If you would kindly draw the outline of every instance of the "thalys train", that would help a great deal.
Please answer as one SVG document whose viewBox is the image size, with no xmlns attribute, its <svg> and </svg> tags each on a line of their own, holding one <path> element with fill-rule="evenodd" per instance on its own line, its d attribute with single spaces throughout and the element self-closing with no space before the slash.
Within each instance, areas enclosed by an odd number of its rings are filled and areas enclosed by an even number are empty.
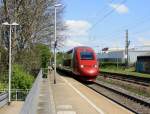
<svg viewBox="0 0 150 114">
<path fill-rule="evenodd" d="M 63 61 L 63 68 L 70 70 L 73 74 L 79 78 L 86 81 L 94 81 L 97 76 L 99 73 L 98 60 L 97 62 L 96 54 L 92 48 L 83 46 L 79 46 L 81 47 L 76 47 L 72 49 L 65 53 Z"/>
</svg>

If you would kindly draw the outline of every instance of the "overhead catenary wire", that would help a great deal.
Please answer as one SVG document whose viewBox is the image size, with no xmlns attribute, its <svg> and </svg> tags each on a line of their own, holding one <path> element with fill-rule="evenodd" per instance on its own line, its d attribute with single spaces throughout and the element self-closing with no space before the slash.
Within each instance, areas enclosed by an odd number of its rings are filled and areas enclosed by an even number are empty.
<svg viewBox="0 0 150 114">
<path fill-rule="evenodd" d="M 116 8 L 111 10 L 107 13 L 101 18 L 96 21 L 98 22 L 95 22 L 89 30 L 89 31 L 95 28 L 96 26 L 97 25 L 101 22 L 107 17 L 112 14 L 115 10 L 116 9 L 120 7 L 120 6 L 121 5 L 126 2 L 128 0 L 124 0 L 119 3 L 119 4 L 121 4 L 116 7 Z"/>
<path fill-rule="evenodd" d="M 145 17 L 141 19 L 135 23 L 134 23 L 131 25 L 127 24 L 129 25 L 124 25 L 124 26 L 119 28 L 119 29 L 114 30 L 113 32 L 109 33 L 106 35 L 101 35 L 98 37 L 112 37 L 113 36 L 118 37 L 122 34 L 121 31 L 122 33 L 125 29 L 129 28 L 128 29 L 131 31 L 139 28 L 137 27 L 140 26 L 148 22 L 149 22 L 150 17 L 149 15 L 146 19 Z M 144 30 L 140 31 L 142 30 L 139 31 L 131 32 L 131 35 L 133 35 L 145 32 L 145 29 Z M 117 34 L 119 36 L 114 36 Z M 145 28 L 148 29 L 150 27 Z"/>
<path fill-rule="evenodd" d="M 106 10 L 107 10 L 108 7 L 106 6 L 104 6 L 96 13 L 95 14 L 91 19 L 95 20 L 95 18 L 97 18 L 100 14 Z M 110 0 L 109 3 L 110 5 L 113 1 L 114 3 L 114 0 Z"/>
<path fill-rule="evenodd" d="M 145 28 L 144 30 L 142 29 L 143 30 L 138 30 L 137 32 L 134 30 L 139 29 L 139 25 L 140 26 L 148 22 L 149 22 L 150 16 L 146 17 L 145 17 L 135 23 L 131 24 L 133 25 L 129 24 L 122 27 L 124 28 L 119 29 L 119 31 L 118 30 L 116 30 L 117 34 L 119 32 L 120 35 L 121 34 L 120 31 L 124 31 L 125 29 L 129 28 L 131 31 L 130 35 L 131 33 L 131 37 L 132 36 L 136 34 L 143 33 L 145 32 Z M 101 22 L 112 13 L 114 13 L 112 12 L 116 9 L 114 9 L 112 10 L 105 15 L 101 18 L 95 23 L 94 23 L 90 29 L 88 30 L 90 30 L 94 29 L 96 25 L 97 25 Z M 120 5 L 126 2 L 126 0 L 125 0 L 121 2 Z M 113 35 L 107 34 L 107 37 L 109 35 L 111 37 Z M 118 5 L 117 9 L 119 7 Z M 135 31 L 135 32 L 131 32 L 133 31 Z M 147 28 L 148 30 L 148 27 Z M 114 32 L 113 33 L 114 35 Z"/>
</svg>

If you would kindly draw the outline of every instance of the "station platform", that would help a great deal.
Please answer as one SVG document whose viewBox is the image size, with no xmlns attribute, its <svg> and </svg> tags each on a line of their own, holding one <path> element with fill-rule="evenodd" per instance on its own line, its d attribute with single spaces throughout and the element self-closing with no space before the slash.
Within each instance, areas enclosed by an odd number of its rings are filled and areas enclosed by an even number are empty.
<svg viewBox="0 0 150 114">
<path fill-rule="evenodd" d="M 24 102 L 22 101 L 13 101 L 13 103 L 12 101 L 10 105 L 5 105 L 4 107 L 0 108 L 0 114 L 19 114 Z"/>
<path fill-rule="evenodd" d="M 52 109 L 54 114 L 133 114 L 133 113 L 110 100 L 92 90 L 71 77 L 67 77 L 62 75 L 56 74 L 56 84 L 54 84 L 54 73 L 52 72 L 53 73 L 49 73 L 48 78 L 50 82 L 50 94 Z"/>
</svg>

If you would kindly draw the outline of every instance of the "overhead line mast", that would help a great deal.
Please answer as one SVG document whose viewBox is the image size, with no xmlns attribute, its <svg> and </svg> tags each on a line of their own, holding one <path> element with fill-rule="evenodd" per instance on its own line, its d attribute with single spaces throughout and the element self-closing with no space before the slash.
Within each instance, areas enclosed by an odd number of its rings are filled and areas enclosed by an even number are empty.
<svg viewBox="0 0 150 114">
<path fill-rule="evenodd" d="M 126 67 L 128 67 L 129 59 L 128 53 L 128 49 L 130 44 L 130 41 L 128 39 L 128 30 L 126 30 L 126 34 L 125 47 L 125 61 Z"/>
</svg>

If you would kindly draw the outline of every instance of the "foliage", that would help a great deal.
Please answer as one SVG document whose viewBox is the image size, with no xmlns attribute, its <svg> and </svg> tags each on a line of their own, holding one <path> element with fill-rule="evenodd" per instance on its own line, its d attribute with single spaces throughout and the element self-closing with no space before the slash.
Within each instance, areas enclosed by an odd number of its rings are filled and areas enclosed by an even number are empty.
<svg viewBox="0 0 150 114">
<path fill-rule="evenodd" d="M 100 62 L 99 66 L 101 67 L 99 68 L 107 69 L 124 69 L 125 68 L 125 64 L 123 63 L 109 62 Z M 118 67 L 119 68 L 117 68 L 117 67 Z"/>
<path fill-rule="evenodd" d="M 2 89 L 6 88 L 6 84 L 5 84 L 1 82 L 0 83 L 0 90 L 4 90 Z"/>
<path fill-rule="evenodd" d="M 8 67 L 8 54 L 6 50 L 1 46 L 0 47 L 0 73 L 7 69 Z"/>
<path fill-rule="evenodd" d="M 26 82 L 32 82 L 29 77 L 31 77 L 28 73 L 32 74 L 33 70 L 38 71 L 42 67 L 46 68 L 47 67 L 50 55 L 50 51 L 47 45 L 51 47 L 53 46 L 51 46 L 54 41 L 54 5 L 59 3 L 63 4 L 61 0 L 3 0 L 1 1 L 0 10 L 0 22 L 2 23 L 7 21 L 9 23 L 16 22 L 20 25 L 18 26 L 12 26 L 12 30 L 11 34 L 12 38 L 12 64 L 14 64 L 13 75 L 14 75 L 13 80 L 13 87 L 22 88 L 27 88 L 31 85 Z M 0 36 L 0 81 L 2 82 L 7 81 L 6 83 L 8 83 L 8 56 L 9 38 L 10 33 L 9 32 L 10 27 L 8 26 L 2 26 L 2 24 L 0 24 L 1 29 Z M 60 43 L 64 38 L 64 37 L 61 33 L 64 29 L 64 22 L 62 19 L 64 7 L 59 7 L 61 8 L 57 8 L 57 42 Z M 24 81 L 20 81 L 22 77 Z M 15 65 L 18 64 L 20 65 Z M 20 77 L 18 76 L 21 75 Z M 26 86 L 23 85 L 25 84 Z"/>
<path fill-rule="evenodd" d="M 16 64 L 14 65 L 13 66 L 12 81 L 12 88 L 19 89 L 30 89 L 34 80 L 33 76 L 29 75 L 31 74 L 26 73 L 26 72 L 21 65 Z"/>
<path fill-rule="evenodd" d="M 60 4 L 58 3 L 64 4 L 60 2 L 62 1 L 60 0 L 3 0 L 0 6 L 0 21 L 3 22 L 11 22 L 9 23 L 16 21 L 21 26 L 16 26 L 16 29 L 13 25 L 12 27 L 13 31 L 12 32 L 12 46 L 15 50 L 16 52 L 21 51 L 26 48 L 30 48 L 35 42 L 45 43 L 50 45 L 54 39 L 53 40 L 54 30 L 54 4 L 56 3 Z M 57 29 L 57 35 L 58 42 L 61 42 L 64 37 L 61 33 L 64 29 L 64 23 L 62 19 L 63 7 L 59 7 L 61 8 L 57 8 L 57 18 L 57 24 L 58 28 Z M 3 26 L 2 27 L 2 40 L 5 47 L 8 48 L 9 40 L 9 27 Z"/>
<path fill-rule="evenodd" d="M 141 73 L 135 72 L 135 67 L 133 66 L 134 67 L 130 67 L 126 68 L 125 66 L 126 65 L 122 63 L 118 63 L 118 67 L 117 68 L 117 63 L 115 62 L 104 62 L 100 63 L 100 71 L 107 72 L 118 73 L 130 75 L 135 76 L 143 77 L 150 78 L 150 75 L 148 74 Z"/>
<path fill-rule="evenodd" d="M 57 66 L 59 64 L 63 64 L 63 59 L 64 53 L 62 52 L 58 52 L 57 55 Z"/>
<path fill-rule="evenodd" d="M 40 68 L 47 68 L 51 53 L 49 47 L 43 44 L 42 44 L 38 43 L 40 44 L 35 44 L 35 46 L 33 46 L 32 50 L 26 50 L 21 53 L 18 53 L 18 56 L 16 56 L 15 61 L 16 63 L 21 64 L 23 65 L 26 70 L 32 73 L 34 73 L 31 71 L 35 70 L 39 71 Z"/>
<path fill-rule="evenodd" d="M 43 68 L 47 68 L 48 67 L 48 63 L 50 59 L 50 51 L 48 46 L 41 44 L 37 44 L 35 47 L 35 51 L 36 51 L 38 56 L 39 56 L 41 63 L 40 67 L 41 66 Z"/>
</svg>

